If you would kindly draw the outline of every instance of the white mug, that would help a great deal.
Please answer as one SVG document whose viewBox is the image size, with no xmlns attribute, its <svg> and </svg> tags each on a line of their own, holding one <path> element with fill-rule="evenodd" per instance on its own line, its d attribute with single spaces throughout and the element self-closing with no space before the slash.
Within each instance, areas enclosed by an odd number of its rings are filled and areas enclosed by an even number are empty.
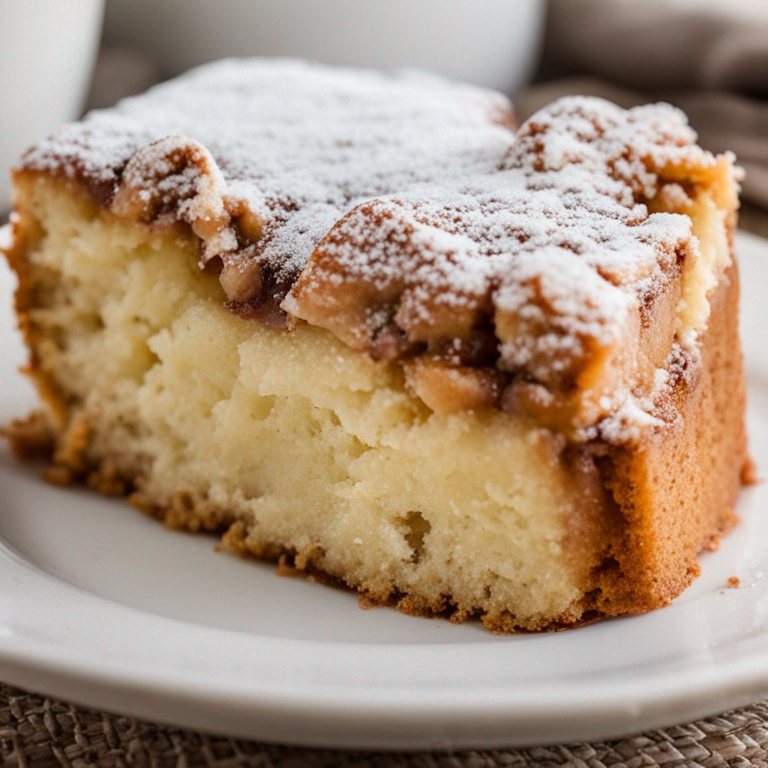
<svg viewBox="0 0 768 768">
<path fill-rule="evenodd" d="M 84 103 L 100 38 L 104 0 L 0 0 L 0 100 L 2 115 L 0 122 L 0 213 L 10 206 L 9 170 L 26 148 L 53 132 L 63 124 L 77 117 Z"/>
<path fill-rule="evenodd" d="M 292 56 L 334 63 L 383 68 L 422 67 L 450 77 L 501 90 L 511 95 L 525 83 L 533 71 L 539 51 L 546 0 L 316 0 L 107 0 L 106 34 L 113 41 L 135 46 L 154 59 L 170 76 L 208 60 L 228 56 Z"/>
</svg>

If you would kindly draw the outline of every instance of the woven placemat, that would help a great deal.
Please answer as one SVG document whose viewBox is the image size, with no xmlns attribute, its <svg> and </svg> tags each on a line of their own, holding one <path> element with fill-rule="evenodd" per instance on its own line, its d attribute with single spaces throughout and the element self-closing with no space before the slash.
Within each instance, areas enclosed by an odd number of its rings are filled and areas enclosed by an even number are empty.
<svg viewBox="0 0 768 768">
<path fill-rule="evenodd" d="M 3 767 L 36 768 L 80 768 L 85 766 L 126 767 L 235 768 L 522 768 L 527 766 L 587 768 L 695 767 L 710 768 L 768 768 L 768 701 L 688 724 L 656 730 L 617 741 L 516 749 L 415 754 L 301 749 L 207 735 L 80 708 L 67 703 L 0 685 L 0 747 Z"/>
</svg>

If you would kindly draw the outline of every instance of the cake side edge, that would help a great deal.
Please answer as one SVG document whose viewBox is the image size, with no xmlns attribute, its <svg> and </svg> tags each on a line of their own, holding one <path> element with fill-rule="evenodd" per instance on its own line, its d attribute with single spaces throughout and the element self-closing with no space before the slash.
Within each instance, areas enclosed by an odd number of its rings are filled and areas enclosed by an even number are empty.
<svg viewBox="0 0 768 768">
<path fill-rule="evenodd" d="M 653 431 L 638 452 L 618 446 L 599 463 L 606 488 L 610 491 L 623 518 L 624 534 L 617 543 L 614 556 L 631 587 L 615 573 L 606 573 L 598 602 L 606 612 L 641 612 L 667 605 L 700 574 L 699 554 L 716 549 L 720 538 L 738 522 L 735 507 L 741 487 L 749 482 L 750 460 L 745 423 L 746 386 L 738 328 L 739 280 L 737 260 L 732 252 L 731 264 L 710 296 L 711 312 L 706 330 L 700 335 L 701 366 L 696 372 L 680 370 L 676 384 L 666 395 L 662 406 L 680 415 L 674 422 Z"/>
</svg>

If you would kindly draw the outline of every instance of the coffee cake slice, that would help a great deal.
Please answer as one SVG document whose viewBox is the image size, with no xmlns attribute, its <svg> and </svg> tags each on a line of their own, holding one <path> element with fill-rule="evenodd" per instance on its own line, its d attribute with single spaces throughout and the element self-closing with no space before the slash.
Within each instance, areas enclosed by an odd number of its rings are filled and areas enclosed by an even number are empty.
<svg viewBox="0 0 768 768">
<path fill-rule="evenodd" d="M 547 630 L 666 605 L 698 574 L 697 555 L 731 526 L 746 457 L 743 376 L 737 326 L 738 278 L 732 243 L 738 184 L 731 155 L 713 156 L 698 147 L 682 113 L 664 104 L 625 110 L 595 98 L 570 98 L 554 103 L 514 131 L 510 107 L 501 95 L 412 73 L 388 75 L 280 60 L 247 60 L 211 64 L 68 127 L 26 152 L 14 173 L 13 244 L 7 255 L 20 280 L 15 302 L 44 412 L 10 432 L 19 454 L 50 442 L 54 479 L 120 494 L 178 528 L 218 531 L 235 551 L 278 560 L 341 580 L 375 602 L 390 602 L 408 612 L 478 618 L 494 631 Z"/>
</svg>

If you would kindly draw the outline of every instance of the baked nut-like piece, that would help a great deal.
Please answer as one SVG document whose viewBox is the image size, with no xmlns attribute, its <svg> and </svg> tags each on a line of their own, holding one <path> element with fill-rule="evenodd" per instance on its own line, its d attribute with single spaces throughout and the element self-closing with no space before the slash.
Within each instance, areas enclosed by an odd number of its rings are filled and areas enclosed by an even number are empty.
<svg viewBox="0 0 768 768">
<path fill-rule="evenodd" d="M 51 443 L 55 481 L 84 481 L 107 493 L 121 493 L 173 526 L 220 531 L 229 547 L 339 578 L 374 601 L 393 602 L 405 611 L 477 618 L 496 631 L 553 629 L 665 605 L 698 573 L 697 555 L 730 526 L 745 464 L 744 385 L 737 329 L 738 278 L 731 242 L 738 196 L 732 158 L 703 152 L 681 113 L 665 104 L 624 111 L 600 99 L 570 98 L 554 103 L 514 131 L 508 103 L 499 95 L 413 73 L 393 76 L 284 61 L 251 60 L 212 64 L 70 126 L 26 152 L 14 173 L 16 198 L 10 263 L 20 277 L 16 308 L 30 351 L 29 369 L 45 404 L 44 416 L 18 426 L 14 442 L 22 455 Z"/>
</svg>

